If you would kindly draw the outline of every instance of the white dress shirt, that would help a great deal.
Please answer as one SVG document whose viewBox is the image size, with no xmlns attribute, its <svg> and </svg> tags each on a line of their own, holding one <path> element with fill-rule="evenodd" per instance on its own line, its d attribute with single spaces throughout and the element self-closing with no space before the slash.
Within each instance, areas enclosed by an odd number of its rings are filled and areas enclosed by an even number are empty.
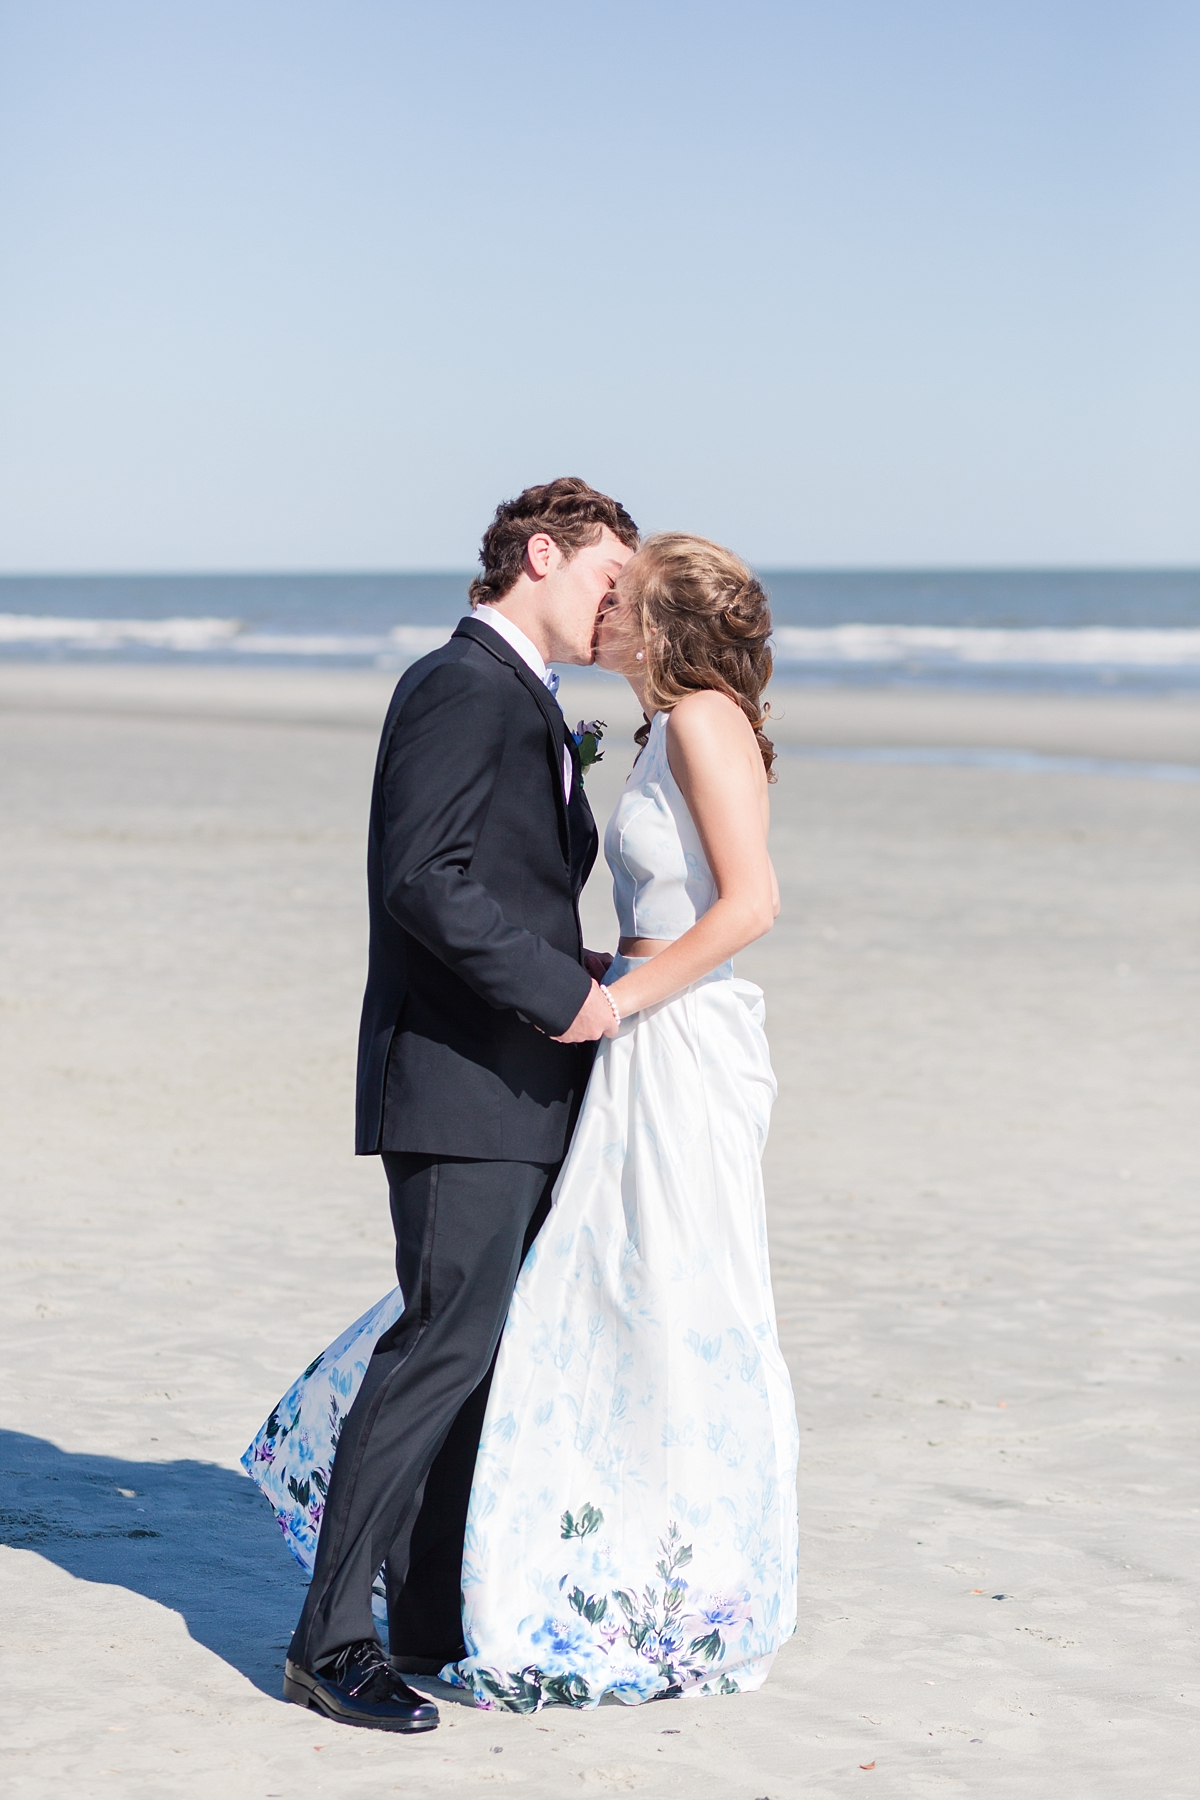
<svg viewBox="0 0 1200 1800">
<path fill-rule="evenodd" d="M 521 658 L 554 698 L 554 693 L 546 663 L 535 645 L 514 622 L 492 605 L 484 604 L 472 615 L 498 633 Z M 568 747 L 563 745 L 563 785 L 565 798 L 569 801 L 573 782 L 573 766 Z"/>
</svg>

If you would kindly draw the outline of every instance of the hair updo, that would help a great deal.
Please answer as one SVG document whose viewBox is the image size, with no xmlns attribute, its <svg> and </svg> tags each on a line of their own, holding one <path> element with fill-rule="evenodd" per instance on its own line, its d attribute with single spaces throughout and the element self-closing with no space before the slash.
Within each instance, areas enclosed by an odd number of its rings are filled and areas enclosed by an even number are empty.
<svg viewBox="0 0 1200 1800">
<path fill-rule="evenodd" d="M 707 690 L 723 693 L 740 707 L 754 731 L 769 780 L 773 781 L 774 746 L 762 729 L 770 710 L 761 698 L 774 668 L 769 642 L 772 625 L 768 596 L 758 580 L 736 554 L 704 538 L 682 533 L 661 533 L 647 539 L 637 555 L 632 594 L 645 637 L 646 697 L 658 709 L 667 711 L 689 693 Z M 636 733 L 636 741 L 644 745 L 650 732 L 648 723 Z"/>
</svg>

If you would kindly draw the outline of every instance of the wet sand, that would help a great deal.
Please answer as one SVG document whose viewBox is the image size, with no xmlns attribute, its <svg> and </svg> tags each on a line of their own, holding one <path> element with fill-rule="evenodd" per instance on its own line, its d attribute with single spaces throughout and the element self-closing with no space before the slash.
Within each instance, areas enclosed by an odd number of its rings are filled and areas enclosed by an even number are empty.
<svg viewBox="0 0 1200 1800">
<path fill-rule="evenodd" d="M 330 1337 L 390 1285 L 390 1241 L 379 1165 L 351 1156 L 354 1043 L 364 961 L 363 840 L 376 728 L 392 676 L 12 664 L 0 667 L 3 964 L 0 968 L 0 1195 L 4 1224 L 0 1482 L 5 1792 L 29 1795 L 521 1794 L 622 1793 L 784 1800 L 862 1793 L 1180 1800 L 1194 1791 L 1196 1731 L 1196 1231 L 1199 785 L 1119 776 L 812 760 L 811 747 L 977 746 L 1148 763 L 1200 763 L 1200 709 L 1189 702 L 831 690 L 787 694 L 773 840 L 786 908 L 777 929 L 739 963 L 763 987 L 781 1094 L 766 1162 L 778 1305 L 802 1426 L 800 1628 L 761 1694 L 718 1701 L 518 1718 L 445 1705 L 441 1731 L 411 1743 L 322 1724 L 276 1697 L 303 1581 L 236 1458 L 284 1386 Z M 601 815 L 626 767 L 616 689 L 580 682 L 563 692 L 568 716 L 604 710 L 614 727 L 591 793 Z M 605 881 L 585 897 L 590 940 L 612 946 Z"/>
</svg>

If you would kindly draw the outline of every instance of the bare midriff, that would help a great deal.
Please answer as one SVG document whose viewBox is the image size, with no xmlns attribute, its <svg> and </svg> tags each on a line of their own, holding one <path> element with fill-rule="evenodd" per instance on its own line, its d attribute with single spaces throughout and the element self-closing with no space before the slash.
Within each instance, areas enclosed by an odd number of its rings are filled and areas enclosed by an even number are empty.
<svg viewBox="0 0 1200 1800">
<path fill-rule="evenodd" d="M 664 940 L 645 938 L 633 938 L 621 937 L 618 946 L 618 953 L 631 959 L 646 959 L 651 958 L 669 948 L 675 940 Z"/>
</svg>

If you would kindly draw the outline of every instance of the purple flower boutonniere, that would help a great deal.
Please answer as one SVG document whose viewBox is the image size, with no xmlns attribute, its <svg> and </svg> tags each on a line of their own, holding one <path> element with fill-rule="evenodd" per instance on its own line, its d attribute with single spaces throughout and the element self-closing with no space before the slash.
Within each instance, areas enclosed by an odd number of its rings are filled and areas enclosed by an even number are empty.
<svg viewBox="0 0 1200 1800">
<path fill-rule="evenodd" d="M 606 726 L 604 721 L 596 720 L 588 721 L 580 720 L 572 733 L 579 752 L 581 777 L 596 763 L 603 759 L 603 752 L 598 748 Z"/>
</svg>

